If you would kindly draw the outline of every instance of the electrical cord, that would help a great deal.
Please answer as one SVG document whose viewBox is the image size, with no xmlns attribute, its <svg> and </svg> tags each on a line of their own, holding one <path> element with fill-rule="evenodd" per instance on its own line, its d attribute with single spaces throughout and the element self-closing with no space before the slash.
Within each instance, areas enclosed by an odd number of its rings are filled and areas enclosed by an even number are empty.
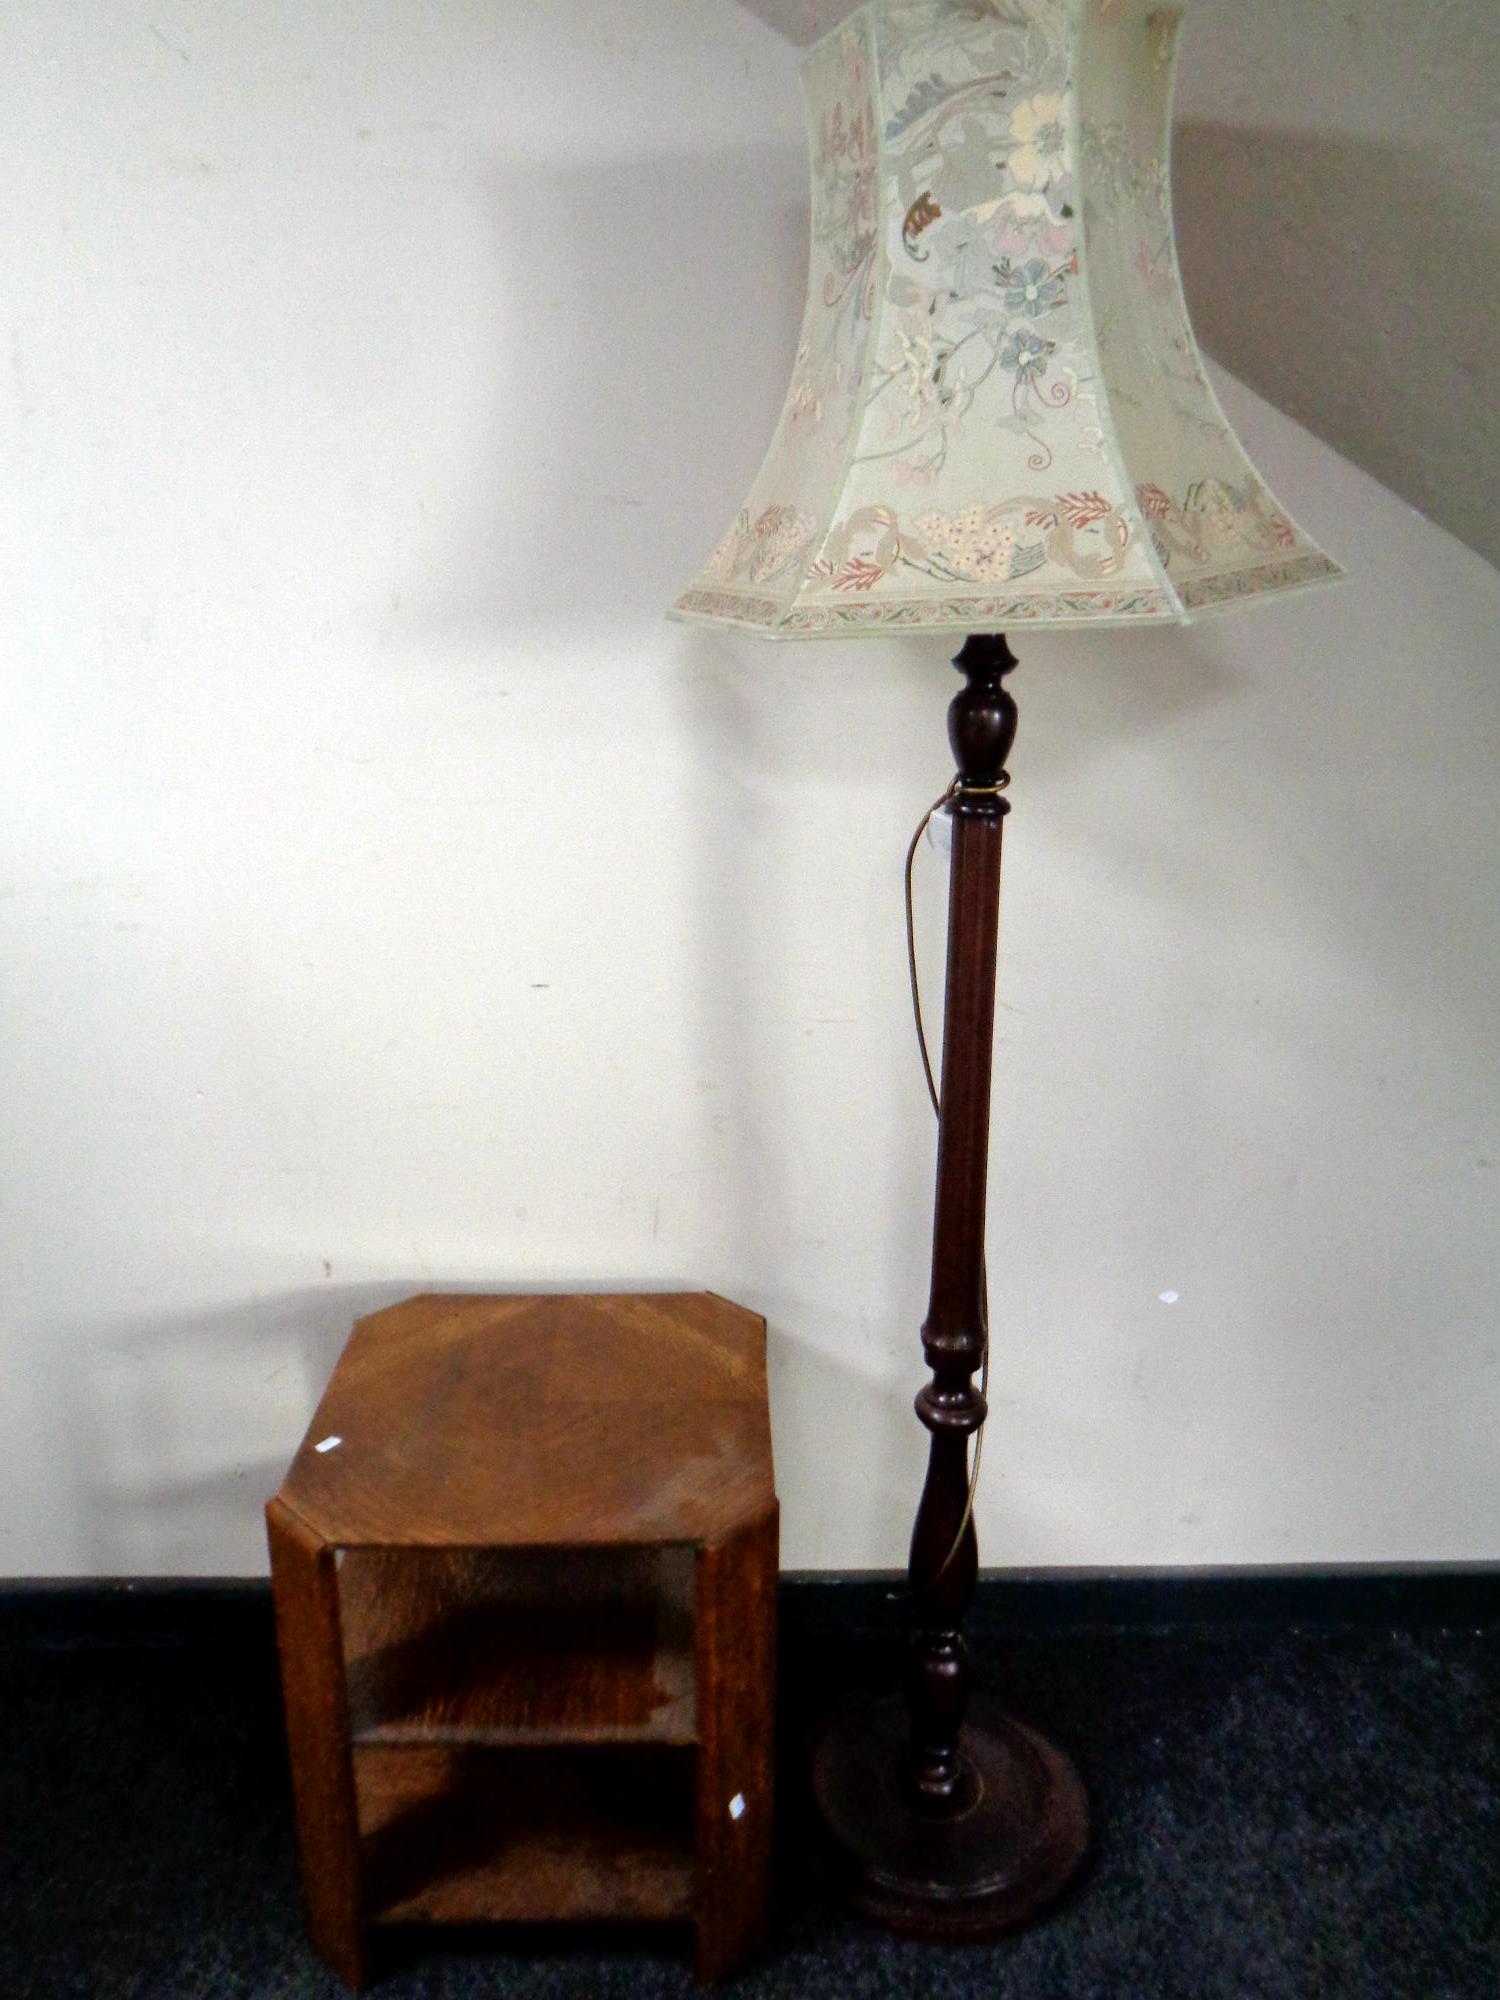
<svg viewBox="0 0 1500 2000">
<path fill-rule="evenodd" d="M 941 1107 L 924 1026 L 916 949 L 913 880 L 918 848 L 931 822 L 963 788 L 957 776 L 922 816 L 908 847 L 904 875 L 908 964 L 915 1029 L 927 1089 L 935 1117 L 940 1119 Z M 930 1582 L 935 1585 L 953 1562 L 972 1521 L 983 1454 L 985 1418 L 975 1431 L 975 1444 L 964 1511 L 951 1546 Z M 980 1369 L 980 1394 L 987 1399 L 990 1359 L 986 1262 L 981 1271 L 981 1300 L 985 1329 Z"/>
</svg>

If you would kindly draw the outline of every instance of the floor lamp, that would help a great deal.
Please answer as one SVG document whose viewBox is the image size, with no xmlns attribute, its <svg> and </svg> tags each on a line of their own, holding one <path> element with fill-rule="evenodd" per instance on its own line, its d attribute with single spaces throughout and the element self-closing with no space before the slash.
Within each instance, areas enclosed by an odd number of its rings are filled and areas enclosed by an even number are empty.
<svg viewBox="0 0 1500 2000">
<path fill-rule="evenodd" d="M 1016 708 L 1002 678 L 1017 664 L 1002 634 L 1025 626 L 1114 627 L 1167 622 L 1337 577 L 1339 570 L 1291 521 L 1258 479 L 1211 391 L 1186 317 L 1173 240 L 1168 164 L 1173 66 L 1186 0 L 869 0 L 807 54 L 803 68 L 813 177 L 809 296 L 786 406 L 749 501 L 674 610 L 683 619 L 778 639 L 967 634 L 948 725 L 957 772 L 944 803 L 953 831 L 931 1296 L 921 1338 L 931 1378 L 916 1399 L 931 1447 L 909 1558 L 914 1648 L 904 1695 L 843 1708 L 816 1752 L 813 1790 L 851 1900 L 873 1918 L 922 1936 L 980 1937 L 1023 1922 L 1062 1890 L 1087 1843 L 1086 1801 L 1067 1759 L 1025 1726 L 971 1695 L 961 1627 L 977 1575 L 971 1452 L 987 1406 L 975 1379 L 987 1360 L 984 1236 L 1001 844 Z"/>
</svg>

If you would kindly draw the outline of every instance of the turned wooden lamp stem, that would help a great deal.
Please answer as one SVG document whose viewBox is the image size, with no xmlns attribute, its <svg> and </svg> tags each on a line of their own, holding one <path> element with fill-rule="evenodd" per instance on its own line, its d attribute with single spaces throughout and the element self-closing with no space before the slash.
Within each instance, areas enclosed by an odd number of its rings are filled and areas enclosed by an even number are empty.
<svg viewBox="0 0 1500 2000">
<path fill-rule="evenodd" d="M 915 1398 L 917 1414 L 931 1435 L 929 1465 L 913 1533 L 909 1575 L 914 1624 L 908 1691 L 911 1732 L 910 1778 L 923 1808 L 937 1814 L 964 1810 L 973 1781 L 959 1747 L 970 1679 L 962 1628 L 977 1576 L 977 1539 L 969 1503 L 969 1442 L 986 1417 L 986 1401 L 974 1381 L 986 1351 L 985 1222 L 1000 882 L 1006 758 L 1014 741 L 1018 711 L 1001 678 L 1017 664 L 1003 636 L 971 636 L 953 662 L 967 680 L 949 708 L 949 733 L 957 768 L 957 787 L 946 809 L 953 820 L 936 1196 L 930 1301 L 921 1339 L 932 1377 Z"/>
<path fill-rule="evenodd" d="M 894 1929 L 933 1939 L 991 1938 L 1032 1918 L 1063 1891 L 1084 1853 L 1088 1836 L 1087 1802 L 1068 1758 L 983 1691 L 972 1692 L 962 1627 L 977 1578 L 978 1549 L 970 1502 L 970 1447 L 987 1413 L 978 1375 L 987 1353 L 985 1221 L 1005 770 L 1018 715 L 1002 679 L 1017 663 L 1002 636 L 971 636 L 955 660 L 966 684 L 951 704 L 948 726 L 958 773 L 946 806 L 953 828 L 931 1293 L 921 1339 L 932 1377 L 916 1397 L 916 1412 L 930 1435 L 929 1464 L 913 1532 L 909 1574 L 913 1628 L 904 1695 L 849 1695 L 831 1712 L 814 1757 L 813 1787 L 835 1868 L 854 1907 Z"/>
</svg>

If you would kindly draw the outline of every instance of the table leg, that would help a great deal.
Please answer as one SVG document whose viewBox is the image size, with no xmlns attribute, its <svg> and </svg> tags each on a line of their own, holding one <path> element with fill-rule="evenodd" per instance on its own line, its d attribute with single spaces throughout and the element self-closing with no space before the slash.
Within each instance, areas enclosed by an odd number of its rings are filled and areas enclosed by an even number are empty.
<svg viewBox="0 0 1500 2000">
<path fill-rule="evenodd" d="M 317 1536 L 279 1499 L 266 1508 L 287 1735 L 289 1745 L 303 1888 L 311 1939 L 318 1952 L 347 1984 L 358 1989 L 368 1982 L 369 1964 L 361 1907 L 358 1824 L 338 1601 L 336 1550 Z"/>
<path fill-rule="evenodd" d="M 778 1521 L 775 1509 L 721 1544 L 700 1549 L 697 1557 L 695 1639 L 698 1708 L 696 1973 L 703 1982 L 725 1975 L 757 1942 L 766 1927 L 774 1771 L 775 1603 L 778 1573 Z"/>
</svg>

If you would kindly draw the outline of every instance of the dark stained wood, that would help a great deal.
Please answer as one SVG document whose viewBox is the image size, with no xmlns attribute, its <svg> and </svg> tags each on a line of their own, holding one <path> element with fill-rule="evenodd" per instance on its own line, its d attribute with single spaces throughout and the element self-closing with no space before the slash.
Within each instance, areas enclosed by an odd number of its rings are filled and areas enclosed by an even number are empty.
<svg viewBox="0 0 1500 2000">
<path fill-rule="evenodd" d="M 953 661 L 967 682 L 950 706 L 949 731 L 959 782 L 947 808 L 953 822 L 946 987 L 931 1291 L 921 1339 L 931 1378 L 916 1397 L 916 1412 L 930 1435 L 929 1462 L 911 1544 L 909 1587 L 913 1629 L 905 1703 L 849 1701 L 830 1722 L 815 1759 L 814 1789 L 838 1871 L 855 1906 L 893 1927 L 931 1938 L 989 1936 L 1023 1921 L 1062 1891 L 1086 1848 L 1087 1817 L 1083 1791 L 1066 1759 L 1019 1723 L 990 1708 L 970 1717 L 970 1669 L 962 1631 L 978 1571 L 977 1537 L 968 1504 L 971 1440 L 986 1416 L 985 1400 L 974 1380 L 987 1348 L 985 1228 L 1002 834 L 1017 707 L 1001 681 L 1017 664 L 1002 636 L 974 636 Z"/>
<path fill-rule="evenodd" d="M 912 1780 L 929 1806 L 962 1807 L 969 1788 L 957 1745 L 971 1678 L 961 1629 L 977 1576 L 977 1537 L 967 1510 L 970 1439 L 987 1413 L 974 1379 L 986 1344 L 985 1223 L 1002 837 L 1008 803 L 999 789 L 1016 728 L 1016 708 L 1000 678 L 1017 664 L 1003 640 L 970 639 L 955 662 L 968 680 L 950 707 L 949 730 L 960 786 L 948 809 L 953 822 L 949 907 L 949 930 L 931 1291 L 921 1341 L 933 1377 L 916 1399 L 917 1413 L 931 1435 L 928 1473 L 914 1528 L 909 1575 L 915 1631 L 911 1664 Z"/>
<path fill-rule="evenodd" d="M 270 1515 L 284 1678 L 313 1941 L 346 1980 L 363 1978 L 370 1930 L 394 1923 L 651 1919 L 693 1922 L 703 1977 L 730 1970 L 764 1924 L 770 1831 L 777 1541 L 762 1319 L 709 1294 L 485 1297 L 427 1295 L 358 1322 Z"/>
<path fill-rule="evenodd" d="M 969 1940 L 995 1936 L 1024 1924 L 1055 1900 L 1075 1871 L 1087 1841 L 1087 1805 L 1079 1779 L 1063 1754 L 981 1694 L 971 1703 L 962 1734 L 968 1801 L 960 1814 L 922 1810 L 909 1778 L 910 1722 L 903 1699 L 850 1698 L 818 1746 L 814 1780 L 843 1892 L 861 1913 L 891 1929 L 931 1940 Z"/>
<path fill-rule="evenodd" d="M 696 1739 L 692 1604 L 693 1552 L 688 1546 L 638 1550 L 350 1550 L 341 1565 L 340 1584 L 352 1723 L 356 1743 L 579 1744 L 616 1742 L 691 1745 Z"/>
<path fill-rule="evenodd" d="M 700 1729 L 696 1808 L 696 1970 L 701 1980 L 716 1980 L 733 1968 L 763 1935 L 767 1921 L 773 1808 L 775 1644 L 779 1530 L 776 1508 L 721 1544 L 700 1549 L 697 1562 L 697 1676 L 700 1687 L 714 1687 L 718 1698 L 704 1709 Z"/>
<path fill-rule="evenodd" d="M 268 1537 L 301 1870 L 309 1933 L 315 1947 L 346 1983 L 362 1987 L 368 1976 L 358 1858 L 358 1834 L 339 1623 L 335 1551 L 310 1531 L 281 1499 L 272 1499 L 267 1508 Z"/>
<path fill-rule="evenodd" d="M 448 1747 L 429 1747 L 361 1749 L 356 1753 L 359 1806 L 373 1917 L 381 1923 L 688 1920 L 693 1909 L 692 1752 L 546 1748 L 513 1750 L 501 1758 Z"/>
</svg>

